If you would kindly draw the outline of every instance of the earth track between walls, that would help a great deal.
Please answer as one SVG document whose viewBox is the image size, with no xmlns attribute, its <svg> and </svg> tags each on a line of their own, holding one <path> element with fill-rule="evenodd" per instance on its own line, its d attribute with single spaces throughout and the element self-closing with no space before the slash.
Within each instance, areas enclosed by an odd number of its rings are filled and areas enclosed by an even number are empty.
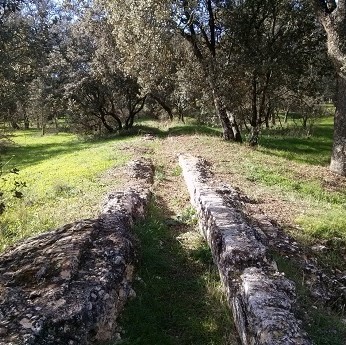
<svg viewBox="0 0 346 345">
<path fill-rule="evenodd" d="M 143 345 L 152 344 L 191 345 L 197 344 L 206 345 L 240 345 L 239 339 L 227 303 L 223 294 L 220 279 L 209 250 L 197 229 L 195 214 L 189 202 L 189 197 L 184 184 L 174 151 L 164 150 L 164 153 L 152 155 L 156 173 L 153 188 L 153 200 L 150 210 L 148 219 L 137 227 L 136 233 L 140 243 L 139 264 L 135 286 L 137 297 L 127 305 L 121 324 L 124 330 L 121 345 L 139 344 Z M 156 153 L 163 148 L 159 139 L 148 144 Z"/>
</svg>

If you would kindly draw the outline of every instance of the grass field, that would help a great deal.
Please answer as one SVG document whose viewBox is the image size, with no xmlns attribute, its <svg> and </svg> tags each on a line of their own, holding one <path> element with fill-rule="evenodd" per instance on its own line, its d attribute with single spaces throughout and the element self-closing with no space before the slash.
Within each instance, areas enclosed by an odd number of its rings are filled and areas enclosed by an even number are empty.
<svg viewBox="0 0 346 345">
<path fill-rule="evenodd" d="M 50 135 L 42 137 L 35 130 L 26 132 L 17 132 L 14 138 L 15 145 L 2 156 L 2 162 L 5 163 L 4 172 L 14 167 L 20 170 L 18 175 L 3 175 L 1 189 L 5 191 L 7 211 L 1 217 L 0 249 L 20 239 L 82 218 L 93 217 L 98 213 L 100 200 L 110 187 L 106 179 L 101 179 L 101 174 L 112 167 L 124 164 L 131 156 L 124 151 L 118 151 L 116 146 L 126 139 L 111 141 L 102 141 L 94 142 L 80 141 L 76 136 L 69 134 Z M 22 188 L 23 199 L 10 198 L 14 180 L 25 182 L 27 187 Z M 111 181 L 112 185 L 117 181 Z"/>
<path fill-rule="evenodd" d="M 198 126 L 191 121 L 186 124 L 145 122 L 134 128 L 130 136 L 118 136 L 95 140 L 82 140 L 71 134 L 62 133 L 42 137 L 37 131 L 16 131 L 12 140 L 16 143 L 2 155 L 1 161 L 4 166 L 0 189 L 7 191 L 7 209 L 0 219 L 0 250 L 21 239 L 82 218 L 95 217 L 99 211 L 99 206 L 104 195 L 113 188 L 119 188 L 123 183 L 114 172 L 115 168 L 124 164 L 133 157 L 146 156 L 153 160 L 156 170 L 156 175 L 153 189 L 155 197 L 148 220 L 137 229 L 142 245 L 142 250 L 136 290 L 138 297 L 130 305 L 124 316 L 125 344 L 156 344 L 159 338 L 162 344 L 236 344 L 236 339 L 226 330 L 231 320 L 220 293 L 220 283 L 211 264 L 205 245 L 194 232 L 193 215 L 177 161 L 177 153 L 187 152 L 204 157 L 212 163 L 214 176 L 239 189 L 250 198 L 253 211 L 266 213 L 270 218 L 276 221 L 306 249 L 313 244 L 324 244 L 328 250 L 317 257 L 322 264 L 333 269 L 346 270 L 346 180 L 329 172 L 328 165 L 332 142 L 332 118 L 327 118 L 315 125 L 309 137 L 281 129 L 273 130 L 271 136 L 264 132 L 257 150 L 248 146 L 224 142 L 220 137 L 220 131 L 211 127 Z M 342 344 L 346 335 L 338 321 L 333 322 L 332 335 L 328 335 L 331 325 L 323 321 L 322 314 L 329 315 L 323 310 L 313 318 L 321 320 L 311 332 L 317 345 Z M 22 191 L 24 196 L 21 200 L 10 197 L 14 177 L 27 185 Z M 294 280 L 296 271 L 284 260 L 279 264 Z M 143 140 L 144 133 L 155 134 L 155 140 Z M 179 219 L 179 226 L 172 226 L 166 222 L 171 219 Z M 15 167 L 19 169 L 19 175 L 5 173 Z M 152 334 L 144 339 L 142 334 Z"/>
</svg>

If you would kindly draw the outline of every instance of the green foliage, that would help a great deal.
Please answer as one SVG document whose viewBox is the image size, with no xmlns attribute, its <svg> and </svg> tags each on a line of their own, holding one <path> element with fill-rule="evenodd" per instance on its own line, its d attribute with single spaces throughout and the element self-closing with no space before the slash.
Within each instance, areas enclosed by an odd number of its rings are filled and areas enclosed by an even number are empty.
<svg viewBox="0 0 346 345">
<path fill-rule="evenodd" d="M 337 238 L 341 240 L 346 244 L 346 227 L 345 210 L 346 202 L 339 205 L 333 205 L 328 207 L 328 205 L 323 205 L 324 209 L 322 208 L 311 213 L 303 217 L 299 217 L 297 221 L 305 230 L 309 236 L 311 236 L 316 239 L 326 240 L 330 239 Z"/>
<path fill-rule="evenodd" d="M 11 159 L 4 163 L 0 163 L 0 216 L 3 214 L 7 207 L 10 207 L 11 203 L 14 199 L 19 199 L 23 198 L 23 190 L 26 186 L 26 182 L 22 181 L 18 179 L 19 170 L 17 168 L 13 168 L 9 170 L 8 169 L 8 166 Z M 3 176 L 6 172 L 7 169 L 8 171 L 8 177 Z"/>
<path fill-rule="evenodd" d="M 341 205 L 346 204 L 346 193 L 326 191 L 321 185 L 319 181 L 314 180 L 301 182 L 296 176 L 297 175 L 287 172 L 287 167 L 283 166 L 271 166 L 269 167 L 258 164 L 248 164 L 246 171 L 246 178 L 253 182 L 258 182 L 285 192 L 297 194 L 309 200 L 319 202 L 319 201 L 328 203 L 332 205 Z"/>
<path fill-rule="evenodd" d="M 164 181 L 166 178 L 166 173 L 164 167 L 165 166 L 159 165 L 161 166 L 156 166 L 155 169 L 155 178 L 159 181 Z"/>
<path fill-rule="evenodd" d="M 103 177 L 111 166 L 125 163 L 133 151 L 125 148 L 150 148 L 145 154 L 157 159 L 156 154 L 160 154 L 160 161 L 157 165 L 157 181 L 161 183 L 180 173 L 179 167 L 169 171 L 161 151 L 164 145 L 172 145 L 176 141 L 181 140 L 182 149 L 219 160 L 218 167 L 231 176 L 237 174 L 250 184 L 250 189 L 257 188 L 281 198 L 304 202 L 304 212 L 297 220 L 301 226 L 295 235 L 306 243 L 324 240 L 331 249 L 320 261 L 342 268 L 344 264 L 339 256 L 346 239 L 344 209 L 346 201 L 346 191 L 328 191 L 316 176 L 299 175 L 307 169 L 313 169 L 329 155 L 327 148 L 319 153 L 319 146 L 331 145 L 332 120 L 328 119 L 316 125 L 313 137 L 292 137 L 291 147 L 287 147 L 284 140 L 278 142 L 275 148 L 263 146 L 254 150 L 245 145 L 241 146 L 223 142 L 215 135 L 195 134 L 175 138 L 171 135 L 177 125 L 180 132 L 184 132 L 184 127 L 191 128 L 194 124 L 157 124 L 145 121 L 130 134 L 156 133 L 158 139 L 144 143 L 140 138 L 119 136 L 90 141 L 79 139 L 73 135 L 64 133 L 42 137 L 38 131 L 20 131 L 12 137 L 15 144 L 2 158 L 13 157 L 11 162 L 20 169 L 21 180 L 27 183 L 23 199 L 14 200 L 13 204 L 0 218 L 0 245 L 2 249 L 20 239 L 81 218 L 94 217 L 98 212 L 99 202 L 104 194 L 119 182 Z M 126 326 L 123 344 L 225 344 L 228 340 L 222 337 L 229 332 L 229 312 L 220 300 L 220 284 L 215 271 L 211 268 L 212 262 L 209 250 L 203 241 L 188 233 L 183 235 L 170 228 L 162 215 L 162 204 L 151 207 L 149 219 L 138 226 L 137 231 L 141 246 L 139 279 L 136 283 L 137 299 L 130 304 L 123 321 Z M 328 328 L 334 330 L 330 323 L 323 325 L 328 320 L 317 314 L 312 316 L 313 331 L 324 340 L 317 344 L 340 343 L 338 334 L 328 333 Z M 180 206 L 177 219 L 182 227 L 193 227 L 196 222 L 194 209 Z M 311 141 L 315 141 L 318 149 L 294 154 L 295 149 Z M 207 133 L 208 127 L 202 128 L 200 133 Z M 150 125 L 158 125 L 155 131 Z"/>
<path fill-rule="evenodd" d="M 198 221 L 195 208 L 194 208 L 191 206 L 190 206 L 186 208 L 177 216 L 177 219 L 181 222 L 191 226 L 196 225 Z"/>
</svg>

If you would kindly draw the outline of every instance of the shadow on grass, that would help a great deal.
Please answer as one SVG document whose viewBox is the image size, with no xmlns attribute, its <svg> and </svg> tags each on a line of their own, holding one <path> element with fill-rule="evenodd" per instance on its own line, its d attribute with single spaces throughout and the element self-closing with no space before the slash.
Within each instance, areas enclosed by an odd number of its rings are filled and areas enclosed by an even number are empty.
<svg viewBox="0 0 346 345">
<path fill-rule="evenodd" d="M 55 143 L 49 143 L 39 144 L 24 146 L 14 146 L 8 149 L 6 153 L 2 155 L 1 159 L 2 163 L 9 161 L 11 167 L 14 166 L 20 166 L 20 168 L 25 168 L 25 167 L 37 164 L 45 160 L 53 158 L 63 154 L 67 154 L 82 150 L 88 147 L 88 146 L 81 142 L 80 143 L 76 141 L 77 142 L 66 143 L 68 144 Z"/>
<path fill-rule="evenodd" d="M 307 163 L 307 164 L 324 166 L 329 164 L 333 141 L 333 125 L 322 124 L 315 126 L 312 137 L 302 136 L 297 136 L 283 135 L 281 130 L 273 130 L 261 137 L 259 150 L 269 154 L 285 158 L 302 163 Z M 269 150 L 269 153 L 264 151 Z"/>
<path fill-rule="evenodd" d="M 39 130 L 32 130 L 22 131 L 18 134 L 13 132 L 12 137 L 27 135 L 30 137 L 30 144 L 13 144 L 9 146 L 1 153 L 0 160 L 0 164 L 6 164 L 6 162 L 10 161 L 8 165 L 13 168 L 13 166 L 23 168 L 43 162 L 43 161 L 67 154 L 71 154 L 82 150 L 91 148 L 95 144 L 110 143 L 112 142 L 125 140 L 130 137 L 138 136 L 148 131 L 152 132 L 156 135 L 162 135 L 161 130 L 154 128 L 134 128 L 132 130 L 100 136 L 96 136 L 74 137 L 73 134 L 67 133 L 63 133 L 51 135 L 41 136 Z M 71 135 L 71 139 L 66 141 L 61 142 L 61 136 L 66 135 Z M 32 142 L 32 138 L 36 136 L 38 137 L 37 143 Z M 56 142 L 54 142 L 54 138 L 57 138 Z M 48 139 L 50 142 L 44 141 Z"/>
<path fill-rule="evenodd" d="M 220 137 L 222 133 L 219 129 L 214 128 L 202 125 L 183 125 L 179 126 L 175 126 L 169 129 L 168 134 L 170 136 L 188 135 L 199 134 L 211 136 L 215 136 Z"/>
<path fill-rule="evenodd" d="M 128 130 L 124 130 L 118 134 L 121 137 L 125 137 L 134 136 L 147 134 L 151 134 L 161 138 L 165 138 L 169 136 L 175 136 L 188 135 L 199 134 L 213 136 L 217 136 L 217 137 L 221 136 L 221 132 L 219 129 L 210 127 L 208 126 L 195 124 L 177 125 L 168 128 L 168 130 L 162 130 L 156 127 L 141 124 L 137 124 L 132 128 Z"/>
<path fill-rule="evenodd" d="M 124 130 L 120 132 L 100 137 L 89 137 L 62 143 L 36 143 L 25 146 L 23 145 L 11 146 L 1 156 L 1 161 L 5 162 L 12 157 L 11 165 L 14 166 L 26 167 L 57 156 L 70 153 L 89 148 L 94 144 L 125 140 L 131 137 L 139 137 L 148 134 L 154 135 L 159 138 L 165 138 L 169 136 L 179 136 L 199 134 L 204 135 L 220 137 L 222 132 L 219 129 L 197 124 L 176 125 L 171 127 L 167 130 L 163 130 L 157 127 L 151 126 L 141 123 L 128 130 Z M 286 158 L 294 161 L 323 166 L 329 164 L 332 145 L 333 131 L 333 123 L 319 124 L 315 126 L 311 137 L 297 136 L 286 134 L 281 129 L 273 130 L 264 133 L 261 138 L 259 150 L 264 153 Z M 29 130 L 27 133 L 32 136 L 36 134 L 39 136 L 39 131 Z"/>
<path fill-rule="evenodd" d="M 207 345 L 237 344 L 235 337 L 229 334 L 233 331 L 228 309 L 220 300 L 210 295 L 207 286 L 208 280 L 218 281 L 218 275 L 213 269 L 210 251 L 202 248 L 197 249 L 193 254 L 182 247 L 176 238 L 182 230 L 173 225 L 168 226 L 162 216 L 162 210 L 166 207 L 161 200 L 156 200 L 156 204 L 151 206 L 150 214 L 146 221 L 136 226 L 136 233 L 140 242 L 140 258 L 138 274 L 138 279 L 135 285 L 137 297 L 126 306 L 121 322 L 125 332 L 122 344 L 133 345 L 137 344 L 184 345 L 196 344 Z"/>
</svg>

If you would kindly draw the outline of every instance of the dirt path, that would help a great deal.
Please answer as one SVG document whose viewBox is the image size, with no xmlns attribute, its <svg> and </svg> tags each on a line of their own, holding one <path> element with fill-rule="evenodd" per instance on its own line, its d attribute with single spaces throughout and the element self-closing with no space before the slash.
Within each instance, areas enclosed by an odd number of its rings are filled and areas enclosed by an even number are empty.
<svg viewBox="0 0 346 345">
<path fill-rule="evenodd" d="M 204 345 L 235 345 L 239 344 L 229 309 L 224 300 L 218 274 L 213 264 L 209 249 L 196 229 L 196 221 L 174 151 L 165 150 L 164 142 L 156 141 L 144 144 L 139 150 L 153 158 L 156 171 L 156 176 L 153 188 L 154 199 L 149 218 L 142 224 L 137 227 L 137 233 L 140 243 L 141 251 L 139 262 L 138 280 L 134 286 L 138 296 L 126 309 L 123 319 L 124 331 L 122 344 L 151 344 L 191 345 L 195 344 Z"/>
<path fill-rule="evenodd" d="M 153 327 L 149 327 L 151 335 L 143 338 L 143 334 L 149 331 L 139 325 L 140 321 L 134 323 L 136 331 L 126 329 L 129 335 L 129 344 L 237 344 L 238 340 L 232 322 L 229 317 L 230 311 L 224 309 L 217 275 L 213 267 L 208 249 L 196 232 L 194 216 L 185 185 L 182 179 L 177 157 L 180 152 L 203 156 L 211 165 L 216 178 L 238 189 L 248 197 L 244 206 L 249 215 L 254 217 L 266 215 L 267 218 L 287 228 L 295 228 L 294 219 L 304 208 L 304 202 L 283 197 L 247 178 L 241 170 L 232 167 L 242 161 L 244 152 L 230 151 L 231 146 L 216 138 L 211 138 L 196 135 L 192 137 L 169 137 L 165 139 L 141 140 L 134 150 L 153 159 L 156 170 L 154 189 L 155 202 L 151 213 L 154 217 L 144 224 L 139 235 L 143 250 L 151 252 L 148 259 L 146 253 L 141 258 L 140 280 L 137 285 L 140 303 L 135 301 L 126 316 L 126 320 L 133 320 L 133 314 L 139 315 L 142 320 L 148 318 Z M 300 307 L 297 312 L 299 317 L 304 319 L 308 332 L 312 333 L 318 344 L 343 344 L 346 333 L 336 326 L 337 320 L 331 315 L 322 316 L 315 308 L 319 299 L 307 297 L 307 288 L 300 289 L 305 273 L 300 265 L 303 261 L 290 259 L 298 255 L 304 262 L 306 254 L 293 239 L 288 238 L 284 232 L 276 233 L 277 241 L 273 243 L 273 254 L 280 265 L 279 269 L 285 271 L 299 285 L 298 298 Z M 324 180 L 328 189 L 330 177 L 322 168 L 314 172 L 308 169 L 301 174 L 314 174 Z M 291 163 L 294 175 L 299 173 L 299 165 Z M 154 228 L 156 234 L 145 232 L 150 228 Z M 144 306 L 143 315 L 137 309 Z M 158 265 L 153 266 L 153 262 L 163 263 Z M 288 245 L 280 245 L 288 241 Z"/>
</svg>

